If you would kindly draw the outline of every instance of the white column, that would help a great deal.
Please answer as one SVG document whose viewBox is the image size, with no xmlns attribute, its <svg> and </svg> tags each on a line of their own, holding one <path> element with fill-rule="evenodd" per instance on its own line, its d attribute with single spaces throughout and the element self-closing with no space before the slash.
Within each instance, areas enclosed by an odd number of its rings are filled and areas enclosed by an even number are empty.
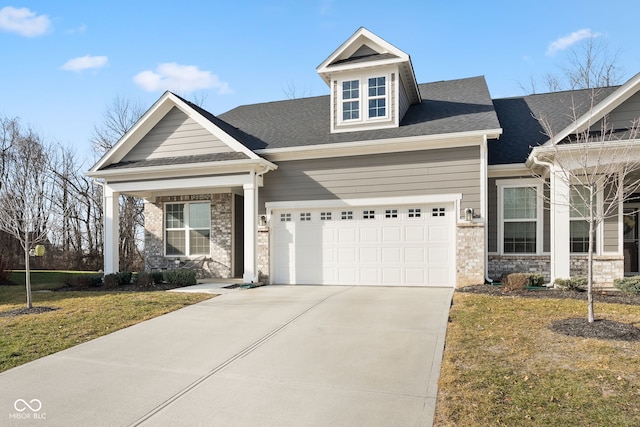
<svg viewBox="0 0 640 427">
<path fill-rule="evenodd" d="M 560 170 L 551 170 L 551 187 L 550 191 L 551 203 L 551 276 L 552 283 L 557 278 L 568 279 L 570 275 L 570 186 L 566 179 L 562 176 Z"/>
<path fill-rule="evenodd" d="M 104 246 L 103 250 L 104 260 L 104 273 L 109 274 L 119 272 L 119 193 L 113 191 L 106 183 L 103 188 L 104 198 Z"/>
<path fill-rule="evenodd" d="M 248 184 L 243 184 L 244 196 L 244 265 L 243 282 L 250 283 L 257 281 L 257 225 L 258 203 L 258 192 L 257 177 L 255 173 L 251 171 L 252 182 Z"/>
</svg>

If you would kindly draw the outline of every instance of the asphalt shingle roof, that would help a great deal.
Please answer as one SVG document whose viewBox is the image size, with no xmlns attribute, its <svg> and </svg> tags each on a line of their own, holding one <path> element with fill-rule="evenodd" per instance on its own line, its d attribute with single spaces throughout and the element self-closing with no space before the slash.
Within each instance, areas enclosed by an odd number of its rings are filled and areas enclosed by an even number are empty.
<svg viewBox="0 0 640 427">
<path fill-rule="evenodd" d="M 580 116 L 588 111 L 591 106 L 601 101 L 619 87 L 604 88 L 557 92 L 499 99 L 493 101 L 503 132 L 499 140 L 493 140 L 488 142 L 489 156 L 488 160 L 490 165 L 524 163 L 529 155 L 531 148 L 545 143 L 549 138 L 540 122 L 541 118 L 548 122 L 553 134 L 560 132 L 568 126 Z"/>
<path fill-rule="evenodd" d="M 161 166 L 196 163 L 223 161 L 250 159 L 246 154 L 238 152 L 229 152 L 227 153 L 222 153 L 198 155 L 172 157 L 149 159 L 145 160 L 127 161 L 115 163 L 102 168 L 102 170 L 121 169 L 125 169 L 143 167 Z"/>
<path fill-rule="evenodd" d="M 398 128 L 336 133 L 330 133 L 330 96 L 323 96 L 241 106 L 222 114 L 217 117 L 237 130 L 241 130 L 249 139 L 239 136 L 238 140 L 253 150 L 272 148 L 297 147 L 338 143 L 431 135 L 501 128 L 483 76 L 464 79 L 423 84 L 418 86 L 423 99 L 421 103 L 410 107 Z"/>
</svg>

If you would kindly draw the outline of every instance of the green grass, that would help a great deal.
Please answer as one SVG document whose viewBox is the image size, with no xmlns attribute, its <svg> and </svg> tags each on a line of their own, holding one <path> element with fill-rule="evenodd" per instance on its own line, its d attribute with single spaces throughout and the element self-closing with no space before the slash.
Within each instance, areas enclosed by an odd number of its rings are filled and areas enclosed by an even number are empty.
<svg viewBox="0 0 640 427">
<path fill-rule="evenodd" d="M 76 292 L 49 292 L 61 286 L 60 277 L 70 272 L 39 272 L 32 276 L 33 284 L 33 307 L 51 307 L 57 310 L 44 313 L 23 315 L 15 317 L 0 317 L 0 372 L 140 322 L 210 298 L 211 294 L 185 293 L 176 293 L 160 291 L 144 292 L 98 292 L 94 291 Z M 0 313 L 26 307 L 26 293 L 23 284 L 0 287 Z"/>
<path fill-rule="evenodd" d="M 552 321 L 572 317 L 586 317 L 586 302 L 568 299 L 541 299 L 491 296 L 472 294 L 456 293 L 450 315 L 436 407 L 436 426 L 561 426 L 597 426 L 601 425 L 640 426 L 640 364 L 638 360 L 640 342 L 628 342 L 575 338 L 553 332 L 548 327 Z M 640 306 L 604 304 L 596 304 L 596 317 L 633 324 L 640 328 Z"/>
</svg>

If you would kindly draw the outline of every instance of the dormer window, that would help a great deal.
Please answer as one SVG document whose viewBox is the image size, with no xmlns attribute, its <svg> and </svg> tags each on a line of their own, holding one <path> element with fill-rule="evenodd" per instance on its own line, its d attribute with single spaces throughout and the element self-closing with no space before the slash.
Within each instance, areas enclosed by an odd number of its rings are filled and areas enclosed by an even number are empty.
<svg viewBox="0 0 640 427">
<path fill-rule="evenodd" d="M 388 103 L 388 96 L 389 92 L 387 85 L 389 80 L 388 76 L 379 76 L 367 77 L 360 79 L 345 80 L 338 83 L 339 91 L 341 98 L 339 104 L 342 110 L 340 114 L 342 124 L 360 123 L 364 124 L 370 121 L 378 122 L 389 118 Z"/>
<path fill-rule="evenodd" d="M 359 80 L 352 80 L 350 81 L 346 81 L 342 83 L 343 115 L 343 121 L 352 120 L 358 120 L 360 117 L 360 101 Z"/>
<path fill-rule="evenodd" d="M 369 101 L 368 112 L 369 118 L 382 117 L 386 117 L 386 77 L 368 78 L 368 89 Z"/>
</svg>

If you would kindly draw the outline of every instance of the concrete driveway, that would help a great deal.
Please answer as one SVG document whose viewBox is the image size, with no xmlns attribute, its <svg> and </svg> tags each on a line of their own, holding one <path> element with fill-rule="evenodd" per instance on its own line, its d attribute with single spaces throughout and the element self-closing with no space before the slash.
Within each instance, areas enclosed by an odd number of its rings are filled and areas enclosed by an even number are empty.
<svg viewBox="0 0 640 427">
<path fill-rule="evenodd" d="M 178 426 L 432 426 L 439 371 L 451 298 L 453 290 L 449 288 L 406 288 L 307 286 L 265 286 L 226 294 L 145 322 L 13 369 L 0 374 L 0 425 L 83 426 Z"/>
</svg>

